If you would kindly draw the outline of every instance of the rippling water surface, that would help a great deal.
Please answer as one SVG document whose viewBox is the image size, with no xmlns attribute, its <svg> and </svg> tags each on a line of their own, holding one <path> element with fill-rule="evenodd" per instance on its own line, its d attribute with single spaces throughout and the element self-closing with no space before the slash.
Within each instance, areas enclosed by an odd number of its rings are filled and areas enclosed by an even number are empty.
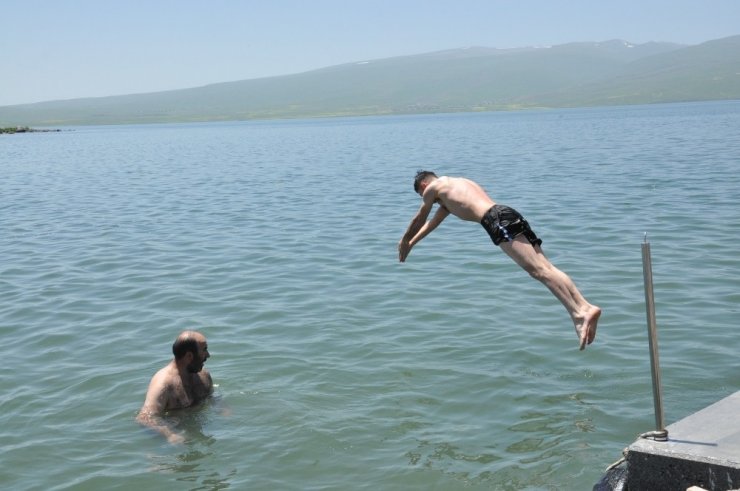
<svg viewBox="0 0 740 491">
<path fill-rule="evenodd" d="M 7 489 L 240 489 L 323 490 L 589 489 L 636 435 L 654 428 L 641 258 L 644 233 L 651 242 L 666 421 L 673 422 L 740 389 L 737 331 L 740 295 L 740 102 L 526 112 L 212 124 L 82 127 L 60 132 L 0 136 L 0 355 L 5 369 L 0 373 L 0 480 Z M 419 168 L 476 179 L 499 201 L 521 210 L 544 241 L 544 250 L 604 312 L 595 343 L 582 353 L 567 314 L 551 294 L 494 247 L 481 227 L 450 218 L 413 250 L 406 264 L 397 263 L 396 244 L 420 203 L 410 184 Z M 218 387 L 214 398 L 202 406 L 169 416 L 189 437 L 185 445 L 173 446 L 134 423 L 150 377 L 168 361 L 173 338 L 185 327 L 203 331 L 213 354 L 207 365 Z"/>
</svg>

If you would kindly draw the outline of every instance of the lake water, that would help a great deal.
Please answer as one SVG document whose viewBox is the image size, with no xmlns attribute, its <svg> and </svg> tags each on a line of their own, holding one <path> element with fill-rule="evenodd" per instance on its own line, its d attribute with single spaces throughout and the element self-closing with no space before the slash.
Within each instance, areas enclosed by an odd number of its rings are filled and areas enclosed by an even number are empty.
<svg viewBox="0 0 740 491">
<path fill-rule="evenodd" d="M 740 305 L 740 102 L 723 102 L 564 110 L 315 120 L 73 128 L 61 132 L 0 136 L 0 355 L 5 369 L 0 373 L 0 484 L 12 490 L 246 489 L 253 490 L 588 490 L 640 432 L 655 430 L 640 248 L 646 232 L 651 245 L 666 422 L 672 423 L 740 389 L 738 318 Z M 493 244 L 479 225 L 450 218 L 414 249 L 405 264 L 398 263 L 396 245 L 420 203 L 411 186 L 415 170 L 423 168 L 477 179 L 497 200 L 520 210 L 543 240 L 545 253 L 576 282 L 588 300 L 604 308 L 595 343 L 582 353 L 567 313 L 545 287 L 529 277 Z M 174 446 L 134 422 L 151 376 L 169 361 L 174 337 L 188 327 L 208 336 L 216 395 L 200 407 L 168 416 L 187 436 L 186 444 Z"/>
</svg>

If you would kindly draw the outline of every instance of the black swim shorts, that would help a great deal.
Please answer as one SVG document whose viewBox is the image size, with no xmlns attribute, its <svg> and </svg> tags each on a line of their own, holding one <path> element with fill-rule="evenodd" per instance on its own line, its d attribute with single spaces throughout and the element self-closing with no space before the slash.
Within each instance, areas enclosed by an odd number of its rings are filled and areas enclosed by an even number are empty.
<svg viewBox="0 0 740 491">
<path fill-rule="evenodd" d="M 523 234 L 533 247 L 542 244 L 542 240 L 538 238 L 522 215 L 512 208 L 497 204 L 490 208 L 484 215 L 480 223 L 488 233 L 495 245 L 499 245 L 503 241 L 511 241 L 519 235 Z"/>
</svg>

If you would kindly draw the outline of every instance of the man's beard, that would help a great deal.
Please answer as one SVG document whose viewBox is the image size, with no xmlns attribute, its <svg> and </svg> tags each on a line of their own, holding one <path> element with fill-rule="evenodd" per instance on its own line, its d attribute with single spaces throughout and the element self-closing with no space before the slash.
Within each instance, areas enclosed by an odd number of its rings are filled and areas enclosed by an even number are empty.
<svg viewBox="0 0 740 491">
<path fill-rule="evenodd" d="M 186 369 L 191 373 L 197 373 L 201 371 L 203 367 L 203 362 L 202 362 L 194 360 L 192 362 L 187 365 Z"/>
</svg>

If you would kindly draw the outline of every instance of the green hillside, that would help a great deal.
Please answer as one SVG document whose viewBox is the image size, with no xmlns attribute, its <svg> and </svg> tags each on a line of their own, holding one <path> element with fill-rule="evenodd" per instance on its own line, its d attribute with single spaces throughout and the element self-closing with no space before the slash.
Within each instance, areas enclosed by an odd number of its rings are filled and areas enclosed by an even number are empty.
<svg viewBox="0 0 740 491">
<path fill-rule="evenodd" d="M 666 43 L 650 43 L 635 45 L 616 40 L 598 43 L 572 43 L 550 47 L 509 49 L 471 48 L 345 64 L 293 75 L 231 82 L 189 89 L 143 94 L 46 102 L 34 104 L 0 107 L 0 126 L 40 126 L 238 120 L 256 119 L 496 110 L 536 107 L 557 107 L 725 99 L 740 99 L 740 35 L 689 47 Z"/>
<path fill-rule="evenodd" d="M 558 93 L 540 94 L 526 98 L 530 101 L 558 107 L 568 106 L 635 104 L 740 99 L 740 36 L 735 36 L 640 59 L 626 65 L 609 79 L 582 85 L 576 89 L 571 88 Z"/>
</svg>

